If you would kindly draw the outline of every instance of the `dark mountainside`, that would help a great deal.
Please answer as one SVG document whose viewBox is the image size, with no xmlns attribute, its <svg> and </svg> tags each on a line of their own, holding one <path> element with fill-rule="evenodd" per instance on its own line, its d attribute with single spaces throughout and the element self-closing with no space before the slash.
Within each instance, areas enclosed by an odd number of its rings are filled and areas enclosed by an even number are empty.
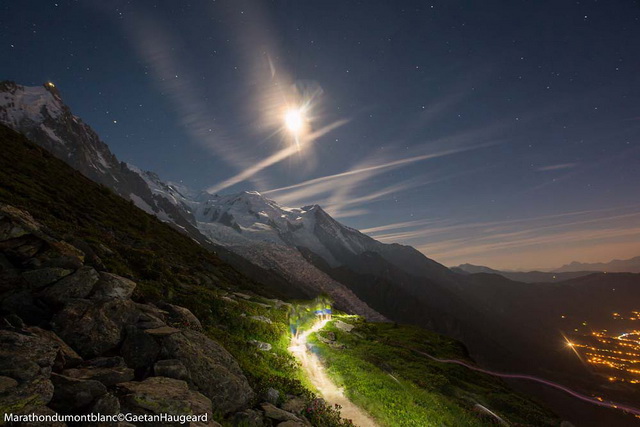
<svg viewBox="0 0 640 427">
<path fill-rule="evenodd" d="M 502 271 L 483 266 L 478 266 L 470 264 L 463 264 L 456 267 L 452 267 L 451 270 L 459 274 L 471 274 L 482 273 L 497 274 L 514 281 L 530 283 L 559 282 L 589 275 L 595 273 L 605 271 L 596 269 L 576 271 L 558 272 L 536 271 L 521 272 L 517 271 Z M 629 270 L 624 272 L 634 272 Z"/>
<path fill-rule="evenodd" d="M 574 261 L 574 262 L 553 270 L 559 272 L 569 272 L 581 270 L 616 272 L 625 272 L 640 273 L 640 256 L 623 260 L 614 260 L 602 263 L 583 263 Z"/>
</svg>

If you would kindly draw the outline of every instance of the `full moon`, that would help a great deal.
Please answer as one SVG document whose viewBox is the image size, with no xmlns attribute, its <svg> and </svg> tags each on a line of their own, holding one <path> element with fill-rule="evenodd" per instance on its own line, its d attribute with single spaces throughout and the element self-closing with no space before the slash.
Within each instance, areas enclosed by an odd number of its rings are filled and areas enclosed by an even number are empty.
<svg viewBox="0 0 640 427">
<path fill-rule="evenodd" d="M 298 134 L 302 129 L 304 125 L 304 115 L 301 109 L 289 109 L 285 114 L 284 121 L 285 119 L 285 124 L 287 128 L 290 132 L 294 134 Z"/>
</svg>

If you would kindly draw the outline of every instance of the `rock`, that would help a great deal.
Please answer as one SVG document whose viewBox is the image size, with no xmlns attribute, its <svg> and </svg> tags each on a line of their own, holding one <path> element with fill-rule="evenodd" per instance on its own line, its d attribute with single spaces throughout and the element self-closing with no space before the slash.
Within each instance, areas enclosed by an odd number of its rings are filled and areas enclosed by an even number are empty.
<svg viewBox="0 0 640 427">
<path fill-rule="evenodd" d="M 8 313 L 14 313 L 22 319 L 28 324 L 37 325 L 43 324 L 48 322 L 52 315 L 51 310 L 45 305 L 42 302 L 34 300 L 31 291 L 24 289 L 9 294 L 5 296 L 0 304 L 2 310 Z"/>
<path fill-rule="evenodd" d="M 110 393 L 108 393 L 98 398 L 87 412 L 90 413 L 97 413 L 107 415 L 115 415 L 121 412 L 120 403 L 116 396 Z"/>
<path fill-rule="evenodd" d="M 264 411 L 266 417 L 278 421 L 294 421 L 301 422 L 300 418 L 295 415 L 291 413 L 278 408 L 270 403 L 261 403 L 262 410 Z"/>
<path fill-rule="evenodd" d="M 299 414 L 303 412 L 306 406 L 305 400 L 296 396 L 290 398 L 282 405 L 282 409 L 288 412 L 294 413 L 295 414 Z"/>
<path fill-rule="evenodd" d="M 327 331 L 325 335 L 327 336 L 325 337 L 331 341 L 336 341 L 336 336 L 335 332 L 329 331 Z"/>
<path fill-rule="evenodd" d="M 75 238 L 69 242 L 75 247 L 79 249 L 84 254 L 85 260 L 85 264 L 89 265 L 95 268 L 99 271 L 104 271 L 105 268 L 103 262 L 90 245 L 86 241 L 79 239 Z"/>
<path fill-rule="evenodd" d="M 59 349 L 55 359 L 53 367 L 54 370 L 59 371 L 65 368 L 71 368 L 76 366 L 82 362 L 82 358 L 68 345 L 52 331 L 47 330 L 36 327 L 31 327 L 26 329 L 27 331 L 44 339 L 51 343 Z"/>
<path fill-rule="evenodd" d="M 92 380 L 101 382 L 105 386 L 109 387 L 118 383 L 130 381 L 134 379 L 134 370 L 125 366 L 113 367 L 90 367 L 73 368 L 62 371 L 62 375 L 75 379 L 86 380 Z"/>
<path fill-rule="evenodd" d="M 21 210 L 9 205 L 3 204 L 0 207 L 0 241 L 3 241 L 16 238 L 39 231 L 42 226 L 27 212 Z"/>
<path fill-rule="evenodd" d="M 233 294 L 238 297 L 246 300 L 250 300 L 251 298 L 251 296 L 243 293 L 235 292 Z"/>
<path fill-rule="evenodd" d="M 340 320 L 337 320 L 333 322 L 334 326 L 342 331 L 347 332 L 351 332 L 352 328 L 353 330 L 355 326 L 344 322 Z"/>
<path fill-rule="evenodd" d="M 249 318 L 254 320 L 269 324 L 272 324 L 272 320 L 267 317 L 260 315 L 256 315 L 254 316 L 250 316 Z"/>
<path fill-rule="evenodd" d="M 150 304 L 136 304 L 136 306 L 140 312 L 140 316 L 136 325 L 137 328 L 146 330 L 149 329 L 156 329 L 167 326 L 165 320 L 168 315 L 166 311 L 160 309 Z"/>
<path fill-rule="evenodd" d="M 18 381 L 10 377 L 0 376 L 0 394 L 4 393 L 8 391 L 13 388 L 18 386 Z"/>
<path fill-rule="evenodd" d="M 59 280 L 67 276 L 72 273 L 72 270 L 60 268 L 52 267 L 50 268 L 45 268 L 26 271 L 22 273 L 22 277 L 28 284 L 30 289 L 38 290 Z"/>
<path fill-rule="evenodd" d="M 246 410 L 235 413 L 232 418 L 234 426 L 253 427 L 261 427 L 265 425 L 264 420 L 262 415 L 259 411 L 251 409 L 246 409 Z"/>
<path fill-rule="evenodd" d="M 7 258 L 4 254 L 0 253 L 0 292 L 3 293 L 16 288 L 20 287 L 24 287 L 24 282 L 21 276 L 20 272 Z"/>
<path fill-rule="evenodd" d="M 171 335 L 180 332 L 180 330 L 172 327 L 167 326 L 163 326 L 163 327 L 145 330 L 145 333 L 157 337 L 162 337 Z"/>
<path fill-rule="evenodd" d="M 4 325 L 8 328 L 20 329 L 24 329 L 25 325 L 23 321 L 19 316 L 14 313 L 10 313 L 3 317 L 3 321 Z"/>
<path fill-rule="evenodd" d="M 77 379 L 54 373 L 50 376 L 54 386 L 54 394 L 49 406 L 58 412 L 67 414 L 74 413 L 86 408 L 90 405 L 98 398 L 106 394 L 107 392 L 105 385 L 98 381 Z"/>
<path fill-rule="evenodd" d="M 234 358 L 219 344 L 200 333 L 192 330 L 187 329 L 162 338 L 161 343 L 163 348 L 162 353 L 165 358 L 176 359 L 180 360 L 189 371 L 194 385 L 197 389 L 211 400 L 216 411 L 226 414 L 246 407 L 255 394 L 249 385 L 247 380 Z"/>
<path fill-rule="evenodd" d="M 186 308 L 175 305 L 165 303 L 159 306 L 168 312 L 169 323 L 177 327 L 182 328 L 188 328 L 196 330 L 202 330 L 202 324 L 198 319 L 191 311 Z"/>
<path fill-rule="evenodd" d="M 181 361 L 176 359 L 167 359 L 165 360 L 161 360 L 155 363 L 154 368 L 154 374 L 157 376 L 172 378 L 185 381 L 189 383 L 191 379 L 190 373 Z"/>
<path fill-rule="evenodd" d="M 288 307 L 286 308 L 292 307 L 292 304 L 284 302 L 284 301 L 277 299 L 270 299 L 269 301 L 273 302 L 274 305 L 276 309 L 278 309 L 282 307 Z"/>
<path fill-rule="evenodd" d="M 33 334 L 4 330 L 0 330 L 0 375 L 8 376 L 20 381 L 24 381 L 33 378 L 32 373 L 23 372 L 25 375 L 20 374 L 22 367 L 29 366 L 35 366 L 36 370 L 36 374 L 41 371 L 46 375 L 49 373 L 58 353 L 58 347 L 48 340 L 42 338 Z"/>
<path fill-rule="evenodd" d="M 46 245 L 45 241 L 37 237 L 30 235 L 29 235 L 5 241 L 0 243 L 0 250 L 4 251 L 8 259 L 19 264 L 25 263 L 41 251 Z"/>
<path fill-rule="evenodd" d="M 117 385 L 117 393 L 120 398 L 121 412 L 136 414 L 158 414 L 167 413 L 177 415 L 199 415 L 206 414 L 210 417 L 213 411 L 211 401 L 199 392 L 189 390 L 186 382 L 174 379 L 162 377 L 150 377 L 141 382 L 125 382 Z"/>
<path fill-rule="evenodd" d="M 126 329 L 126 337 L 122 345 L 120 352 L 128 366 L 135 369 L 144 368 L 150 368 L 157 359 L 160 352 L 160 346 L 152 336 L 146 331 L 139 330 L 134 326 L 128 326 Z"/>
<path fill-rule="evenodd" d="M 136 283 L 128 279 L 110 273 L 102 272 L 99 275 L 99 279 L 93 289 L 90 299 L 120 299 L 125 300 L 130 298 L 136 286 Z"/>
<path fill-rule="evenodd" d="M 33 361 L 19 356 L 14 357 L 3 355 L 5 356 L 0 357 L 0 376 L 5 376 L 16 380 L 19 384 L 28 382 L 39 376 L 49 377 L 50 371 L 43 368 Z"/>
<path fill-rule="evenodd" d="M 115 356 L 111 357 L 98 357 L 87 361 L 83 363 L 83 367 L 102 368 L 123 368 L 127 366 L 124 360 L 121 356 Z"/>
<path fill-rule="evenodd" d="M 48 244 L 47 249 L 40 253 L 37 257 L 38 264 L 44 267 L 56 267 L 75 270 L 81 268 L 84 262 L 84 253 L 75 247 L 63 241 L 54 241 L 49 238 L 47 240 Z"/>
<path fill-rule="evenodd" d="M 263 303 L 258 302 L 254 302 L 254 304 L 267 309 L 271 309 L 272 307 L 271 305 Z"/>
<path fill-rule="evenodd" d="M 30 380 L 19 384 L 15 387 L 10 388 L 4 393 L 0 393 L 0 407 L 3 413 L 8 413 L 25 414 L 37 412 L 39 408 L 48 404 L 53 396 L 54 388 L 50 380 L 43 375 L 38 375 Z"/>
<path fill-rule="evenodd" d="M 239 304 L 237 303 L 239 302 L 234 299 L 227 296 L 222 296 L 221 299 L 227 302 L 234 304 Z"/>
<path fill-rule="evenodd" d="M 18 415 L 28 415 L 32 414 L 41 415 L 48 415 L 53 416 L 58 414 L 47 406 L 40 406 L 27 410 L 28 411 L 23 410 L 16 413 Z M 68 427 L 64 422 L 50 422 L 48 423 L 36 421 L 26 421 L 24 422 L 20 422 L 20 427 Z"/>
<path fill-rule="evenodd" d="M 141 314 L 135 326 L 139 329 L 144 330 L 159 329 L 165 327 L 167 327 L 166 323 L 159 319 L 151 315 L 142 313 Z"/>
<path fill-rule="evenodd" d="M 298 421 L 289 420 L 277 424 L 277 427 L 304 427 L 310 425 L 307 423 L 306 425 L 304 422 Z"/>
<path fill-rule="evenodd" d="M 265 400 L 269 403 L 275 405 L 277 404 L 280 397 L 280 392 L 276 389 L 275 389 L 271 387 L 269 388 L 268 388 L 265 394 Z"/>
<path fill-rule="evenodd" d="M 133 324 L 137 321 L 139 314 L 133 302 L 129 300 L 117 300 L 93 301 L 78 299 L 69 301 L 60 312 L 55 315 L 52 322 L 54 331 L 67 343 L 84 358 L 93 358 L 115 348 L 122 342 L 124 325 Z"/>
<path fill-rule="evenodd" d="M 72 274 L 62 279 L 50 286 L 44 289 L 39 295 L 44 300 L 52 304 L 62 304 L 70 299 L 87 297 L 91 292 L 99 277 L 98 273 L 91 267 L 82 267 Z"/>
<path fill-rule="evenodd" d="M 251 340 L 247 342 L 257 347 L 259 350 L 264 351 L 269 351 L 272 349 L 272 345 L 269 343 L 267 343 L 255 340 Z"/>
</svg>

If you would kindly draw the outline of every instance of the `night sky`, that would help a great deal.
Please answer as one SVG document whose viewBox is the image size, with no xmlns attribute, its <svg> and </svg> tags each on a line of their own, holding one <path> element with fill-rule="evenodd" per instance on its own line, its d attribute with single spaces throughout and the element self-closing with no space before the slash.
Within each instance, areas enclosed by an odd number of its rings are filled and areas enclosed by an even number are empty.
<svg viewBox="0 0 640 427">
<path fill-rule="evenodd" d="M 0 78 L 31 86 L 53 81 L 74 113 L 92 126 L 120 159 L 158 173 L 163 179 L 222 194 L 254 189 L 288 207 L 319 203 L 336 218 L 383 241 L 410 244 L 447 266 L 467 262 L 499 268 L 557 267 L 573 260 L 592 262 L 640 255 L 640 2 L 628 0 L 380 1 L 37 1 L 22 0 L 0 3 Z M 298 150 L 293 137 L 282 126 L 285 106 L 305 103 L 306 130 Z"/>
</svg>

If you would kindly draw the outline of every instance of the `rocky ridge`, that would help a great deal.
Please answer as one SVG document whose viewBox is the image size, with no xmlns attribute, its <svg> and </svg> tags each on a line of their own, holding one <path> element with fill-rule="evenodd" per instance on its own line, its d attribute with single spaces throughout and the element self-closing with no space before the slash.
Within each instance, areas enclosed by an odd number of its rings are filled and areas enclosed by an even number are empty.
<svg viewBox="0 0 640 427">
<path fill-rule="evenodd" d="M 75 246 L 55 238 L 27 212 L 2 203 L 0 207 L 0 298 L 1 303 L 0 336 L 0 409 L 3 413 L 26 414 L 33 413 L 44 414 L 123 413 L 144 414 L 170 413 L 177 414 L 210 414 L 208 425 L 219 425 L 211 418 L 213 414 L 226 417 L 235 424 L 254 425 L 310 425 L 304 417 L 273 406 L 290 400 L 273 388 L 264 396 L 257 396 L 233 356 L 221 345 L 204 334 L 201 322 L 187 308 L 167 303 L 141 303 L 131 299 L 136 283 L 129 279 L 107 272 L 96 255 L 84 252 Z"/>
</svg>

